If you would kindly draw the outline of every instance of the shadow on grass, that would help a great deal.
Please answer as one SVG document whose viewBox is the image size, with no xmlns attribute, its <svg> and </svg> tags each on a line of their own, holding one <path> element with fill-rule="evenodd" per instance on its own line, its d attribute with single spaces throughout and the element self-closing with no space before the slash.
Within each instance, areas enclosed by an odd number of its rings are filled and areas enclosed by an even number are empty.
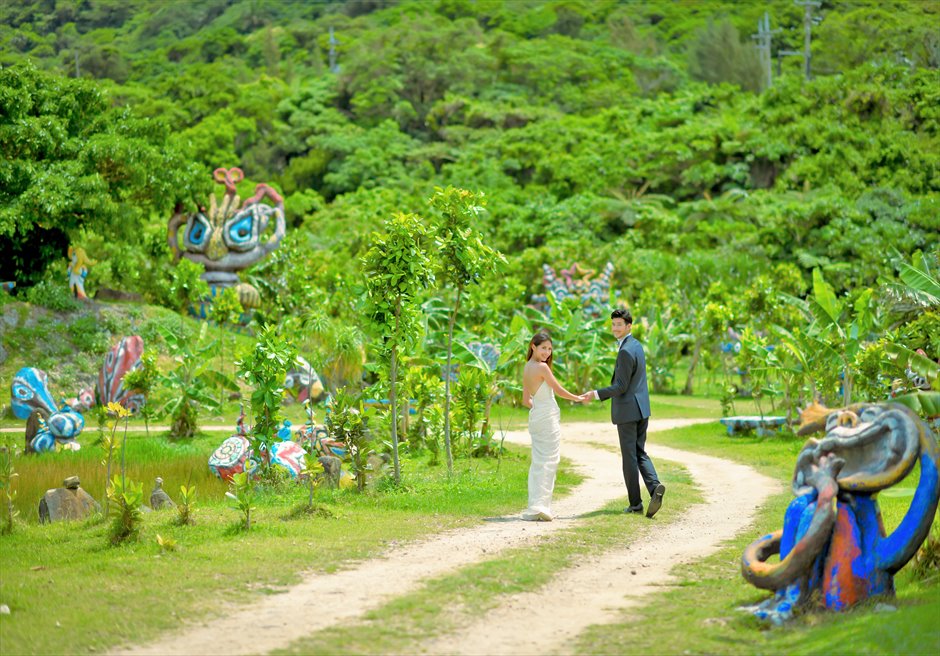
<svg viewBox="0 0 940 656">
<path fill-rule="evenodd" d="M 309 505 L 305 503 L 294 506 L 288 513 L 286 513 L 279 518 L 283 521 L 292 521 L 312 517 L 331 518 L 337 518 L 334 512 L 328 508 L 319 504 L 315 504 Z"/>
</svg>

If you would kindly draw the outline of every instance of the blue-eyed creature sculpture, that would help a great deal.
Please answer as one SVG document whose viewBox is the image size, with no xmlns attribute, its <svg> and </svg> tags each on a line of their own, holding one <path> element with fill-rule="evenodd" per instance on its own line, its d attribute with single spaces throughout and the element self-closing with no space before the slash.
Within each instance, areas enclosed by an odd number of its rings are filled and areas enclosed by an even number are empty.
<svg viewBox="0 0 940 656">
<path fill-rule="evenodd" d="M 235 287 L 242 305 L 247 311 L 260 306 L 260 295 L 252 285 L 240 281 L 237 273 L 259 261 L 278 247 L 286 231 L 283 198 L 267 184 L 257 184 L 254 195 L 241 203 L 235 185 L 245 178 L 241 169 L 234 167 L 230 169 L 217 168 L 212 175 L 216 182 L 224 185 L 226 190 L 220 204 L 214 194 L 210 195 L 210 208 L 200 207 L 197 212 L 187 215 L 179 207 L 168 223 L 168 243 L 178 259 L 182 256 L 205 267 L 204 280 L 209 284 L 212 297 L 227 287 Z M 265 241 L 261 240 L 273 218 L 275 232 Z M 180 248 L 178 232 L 184 227 L 182 243 Z M 265 198 L 272 204 L 264 203 Z"/>
<path fill-rule="evenodd" d="M 48 387 L 48 378 L 45 372 L 36 368 L 27 367 L 21 369 L 15 374 L 11 387 L 11 404 L 15 416 L 22 419 L 32 420 L 33 428 L 27 427 L 26 451 L 39 453 L 54 450 L 57 443 L 74 450 L 79 448 L 76 438 L 83 430 L 85 423 L 82 413 L 65 403 L 57 406 Z"/>
</svg>

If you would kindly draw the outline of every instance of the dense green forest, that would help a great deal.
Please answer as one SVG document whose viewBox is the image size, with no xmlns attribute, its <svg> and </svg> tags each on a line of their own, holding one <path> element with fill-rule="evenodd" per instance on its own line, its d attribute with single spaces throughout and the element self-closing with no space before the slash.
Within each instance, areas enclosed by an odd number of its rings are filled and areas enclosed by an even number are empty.
<svg viewBox="0 0 940 656">
<path fill-rule="evenodd" d="M 67 243 L 78 243 L 98 260 L 88 286 L 129 289 L 156 303 L 174 307 L 174 270 L 166 243 L 166 223 L 177 203 L 191 209 L 212 191 L 211 170 L 239 165 L 248 176 L 239 189 L 268 181 L 285 195 L 289 234 L 281 248 L 249 273 L 264 294 L 259 319 L 275 323 L 316 307 L 335 327 L 321 339 L 341 343 L 360 313 L 361 261 L 383 222 L 397 212 L 434 214 L 427 201 L 438 187 L 454 186 L 486 195 L 476 228 L 507 258 L 501 272 L 469 288 L 456 330 L 498 341 L 500 328 L 541 289 L 542 265 L 615 266 L 613 292 L 647 322 L 647 339 L 661 343 L 663 359 L 699 351 L 704 336 L 715 345 L 726 328 L 797 327 L 813 313 L 795 302 L 829 289 L 850 309 L 868 288 L 879 295 L 870 305 L 895 342 L 940 356 L 938 307 L 897 277 L 905 265 L 936 273 L 940 238 L 940 5 L 927 1 L 826 1 L 813 13 L 811 79 L 805 79 L 802 56 L 777 57 L 777 52 L 803 48 L 805 10 L 791 1 L 743 2 L 712 0 L 621 2 L 610 0 L 432 0 L 317 2 L 286 0 L 24 0 L 0 6 L 0 236 L 5 244 L 0 279 L 17 281 L 21 296 L 43 280 L 61 279 Z M 767 87 L 752 36 L 766 11 L 773 29 L 773 84 Z M 684 383 L 662 379 L 663 389 Z"/>
</svg>

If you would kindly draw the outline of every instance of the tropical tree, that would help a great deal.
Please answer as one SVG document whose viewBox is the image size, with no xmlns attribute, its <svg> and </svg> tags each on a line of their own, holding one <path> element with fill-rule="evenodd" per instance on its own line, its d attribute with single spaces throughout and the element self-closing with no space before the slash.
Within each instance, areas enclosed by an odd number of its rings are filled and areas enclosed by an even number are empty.
<svg viewBox="0 0 940 656">
<path fill-rule="evenodd" d="M 432 208 L 438 213 L 434 227 L 436 244 L 439 250 L 439 279 L 445 288 L 453 287 L 454 297 L 448 324 L 445 377 L 444 440 L 448 474 L 452 473 L 453 467 L 450 414 L 450 375 L 453 350 L 453 333 L 465 287 L 477 282 L 488 273 L 493 273 L 498 263 L 505 263 L 505 258 L 498 252 L 483 243 L 482 235 L 474 225 L 482 213 L 485 202 L 483 194 L 451 187 L 445 189 L 437 188 L 430 201 Z"/>
<path fill-rule="evenodd" d="M 419 294 L 435 281 L 431 261 L 427 254 L 428 231 L 418 215 L 398 213 L 384 223 L 385 234 L 373 233 L 372 246 L 362 259 L 362 267 L 365 278 L 366 312 L 379 335 L 378 349 L 389 361 L 389 392 L 394 472 L 394 480 L 398 484 L 401 475 L 398 448 L 397 369 L 400 352 L 413 345 L 421 328 Z"/>
<path fill-rule="evenodd" d="M 251 406 L 254 422 L 249 437 L 254 453 L 259 456 L 263 476 L 269 473 L 271 446 L 276 439 L 281 423 L 281 405 L 284 391 L 283 387 L 287 372 L 296 362 L 296 350 L 292 343 L 279 337 L 276 326 L 270 325 L 260 329 L 254 348 L 237 363 L 239 377 L 252 387 Z"/>
<path fill-rule="evenodd" d="M 0 279 L 29 283 L 38 282 L 47 266 L 64 256 L 68 242 L 86 227 L 132 242 L 137 241 L 142 224 L 154 213 L 167 213 L 176 202 L 193 197 L 203 176 L 177 145 L 165 121 L 140 119 L 130 109 L 113 107 L 102 87 L 88 80 L 67 78 L 38 70 L 31 62 L 0 68 L 0 146 L 6 163 L 0 168 L 0 236 L 5 240 L 4 257 L 0 259 Z"/>
<path fill-rule="evenodd" d="M 239 300 L 237 290 L 233 287 L 227 287 L 213 297 L 208 314 L 210 319 L 216 322 L 218 329 L 219 351 L 218 355 L 219 371 L 225 373 L 225 328 L 237 324 L 243 312 L 243 308 Z M 223 405 L 224 401 L 222 397 L 222 388 L 220 388 L 219 404 Z"/>
<path fill-rule="evenodd" d="M 170 437 L 177 438 L 191 438 L 198 430 L 197 420 L 200 409 L 211 411 L 217 409 L 219 404 L 212 391 L 220 387 L 237 392 L 237 386 L 232 379 L 212 369 L 212 360 L 217 346 L 215 342 L 207 340 L 208 323 L 203 323 L 197 338 L 193 340 L 188 336 L 180 336 L 162 326 L 158 327 L 172 357 L 177 364 L 175 368 L 160 375 L 158 381 L 169 393 L 169 398 L 160 409 L 160 413 L 171 417 Z"/>
</svg>

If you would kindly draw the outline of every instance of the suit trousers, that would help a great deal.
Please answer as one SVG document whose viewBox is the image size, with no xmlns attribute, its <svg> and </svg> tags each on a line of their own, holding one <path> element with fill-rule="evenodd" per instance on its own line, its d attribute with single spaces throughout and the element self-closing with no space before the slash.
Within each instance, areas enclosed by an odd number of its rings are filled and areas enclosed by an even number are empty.
<svg viewBox="0 0 940 656">
<path fill-rule="evenodd" d="M 653 463 L 646 452 L 645 447 L 649 419 L 645 418 L 639 421 L 617 424 L 622 460 L 623 477 L 627 488 L 629 502 L 631 507 L 641 507 L 642 501 L 639 480 L 641 475 L 648 492 L 652 494 L 659 482 Z"/>
</svg>

